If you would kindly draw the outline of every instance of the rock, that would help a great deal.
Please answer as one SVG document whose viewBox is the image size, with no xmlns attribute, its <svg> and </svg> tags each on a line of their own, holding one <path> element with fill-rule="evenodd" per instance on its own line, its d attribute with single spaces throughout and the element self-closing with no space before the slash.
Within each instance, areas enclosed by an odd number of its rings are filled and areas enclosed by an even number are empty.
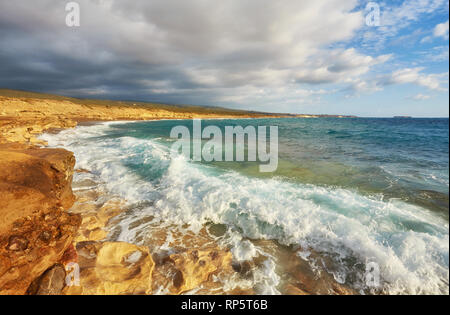
<svg viewBox="0 0 450 315">
<path fill-rule="evenodd" d="M 10 237 L 8 243 L 8 250 L 13 251 L 23 251 L 27 249 L 29 242 L 27 239 L 21 236 L 14 235 Z"/>
<path fill-rule="evenodd" d="M 52 232 L 50 231 L 44 231 L 39 235 L 39 239 L 43 241 L 44 242 L 49 242 L 51 240 L 52 236 Z"/>
<path fill-rule="evenodd" d="M 95 241 L 100 241 L 105 239 L 108 235 L 106 228 L 109 221 L 124 211 L 124 207 L 122 203 L 116 200 L 111 200 L 101 205 L 96 205 L 95 201 L 98 196 L 95 195 L 83 194 L 83 197 L 77 196 L 78 200 L 72 208 L 71 212 L 82 214 L 82 223 L 78 233 L 75 239 L 76 242 Z"/>
<path fill-rule="evenodd" d="M 305 291 L 291 284 L 289 284 L 285 286 L 284 290 L 284 294 L 287 295 L 310 295 Z"/>
<path fill-rule="evenodd" d="M 172 286 L 170 286 L 170 292 L 174 294 L 178 294 L 192 290 L 198 287 L 209 280 L 211 276 L 220 272 L 231 272 L 232 270 L 231 266 L 232 256 L 231 252 L 214 248 L 208 248 L 210 249 L 194 250 L 190 250 L 176 254 L 169 255 L 169 262 L 172 263 L 175 271 L 172 277 Z"/>
<path fill-rule="evenodd" d="M 152 279 L 153 293 L 158 294 L 180 294 L 184 293 L 205 294 L 249 294 L 254 293 L 253 289 L 246 284 L 242 288 L 240 284 L 235 286 L 224 286 L 223 284 L 236 279 L 239 275 L 233 270 L 231 262 L 233 256 L 229 250 L 220 246 L 215 238 L 211 236 L 206 228 L 194 233 L 190 231 L 180 230 L 178 226 L 161 227 L 156 223 L 147 225 L 146 233 L 144 238 L 152 253 L 156 265 Z"/>
<path fill-rule="evenodd" d="M 253 273 L 252 271 L 254 267 L 251 262 L 247 261 L 242 261 L 244 262 L 237 262 L 232 264 L 233 270 L 238 273 L 239 273 L 242 278 L 247 279 L 251 279 L 253 275 Z"/>
<path fill-rule="evenodd" d="M 40 278 L 36 279 L 30 287 L 27 293 L 34 295 L 61 295 L 63 289 L 65 285 L 66 272 L 64 266 L 58 264 L 54 266 L 45 272 Z"/>
<path fill-rule="evenodd" d="M 80 273 L 80 287 L 68 287 L 64 290 L 64 294 L 102 295 L 127 295 L 150 294 L 152 286 L 152 273 L 155 265 L 147 248 L 120 242 L 83 242 L 77 244 L 77 248 Z"/>
<path fill-rule="evenodd" d="M 71 244 L 66 250 L 63 255 L 59 262 L 65 266 L 66 266 L 70 263 L 74 263 L 78 262 L 78 255 L 76 250 L 73 244 Z"/>
<path fill-rule="evenodd" d="M 357 293 L 345 285 L 337 283 L 333 275 L 326 271 L 328 269 L 326 263 L 330 266 L 332 262 L 327 260 L 327 258 L 320 255 L 311 250 L 308 259 L 315 261 L 315 268 L 320 268 L 321 272 L 317 273 L 311 266 L 309 262 L 300 257 L 300 249 L 294 249 L 277 243 L 271 240 L 259 240 L 253 241 L 255 245 L 261 248 L 264 252 L 268 253 L 277 258 L 277 266 L 279 270 L 279 274 L 283 275 L 284 279 L 288 279 L 289 282 L 285 284 L 281 291 L 282 294 L 302 294 L 302 292 L 313 295 L 352 295 Z"/>
<path fill-rule="evenodd" d="M 64 150 L 56 149 L 42 149 L 16 144 L 0 144 L 0 294 L 25 294 L 32 281 L 39 277 L 47 270 L 58 262 L 71 243 L 81 222 L 79 215 L 68 213 L 64 211 L 73 205 L 74 197 L 71 188 L 72 177 L 75 160 L 72 153 Z"/>
</svg>

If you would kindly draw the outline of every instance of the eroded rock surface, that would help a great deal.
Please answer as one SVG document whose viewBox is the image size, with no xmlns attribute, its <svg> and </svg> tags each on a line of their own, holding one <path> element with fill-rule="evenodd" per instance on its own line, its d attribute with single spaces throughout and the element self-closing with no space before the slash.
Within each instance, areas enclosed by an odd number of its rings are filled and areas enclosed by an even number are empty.
<svg viewBox="0 0 450 315">
<path fill-rule="evenodd" d="M 225 250 L 221 250 L 217 248 L 207 248 L 199 250 L 195 249 L 191 250 L 187 250 L 183 252 L 170 255 L 164 262 L 165 266 L 161 270 L 170 269 L 169 276 L 169 292 L 172 294 L 178 294 L 197 289 L 203 284 L 208 285 L 208 282 L 212 282 L 212 277 L 221 273 L 232 273 L 231 263 L 232 261 L 232 256 L 231 252 Z"/>
<path fill-rule="evenodd" d="M 42 149 L 16 144 L 2 144 L 0 148 L 0 294 L 24 294 L 33 280 L 39 277 L 48 269 L 59 261 L 71 243 L 81 221 L 79 215 L 66 213 L 66 209 L 72 206 L 74 198 L 71 188 L 73 170 L 75 159 L 72 153 L 61 149 Z"/>
<path fill-rule="evenodd" d="M 155 264 L 147 248 L 120 242 L 82 242 L 77 244 L 76 248 L 78 255 L 78 260 L 80 275 L 80 286 L 72 286 L 64 288 L 64 294 L 71 295 L 128 295 L 151 294 L 152 284 L 152 273 Z"/>
</svg>

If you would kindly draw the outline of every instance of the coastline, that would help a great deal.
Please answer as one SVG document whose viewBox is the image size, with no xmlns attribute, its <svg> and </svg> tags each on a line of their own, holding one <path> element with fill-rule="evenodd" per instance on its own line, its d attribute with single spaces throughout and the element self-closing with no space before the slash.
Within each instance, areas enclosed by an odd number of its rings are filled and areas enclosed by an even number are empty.
<svg viewBox="0 0 450 315">
<path fill-rule="evenodd" d="M 339 273 L 340 264 L 328 255 L 334 252 L 332 247 L 323 250 L 310 246 L 300 238 L 287 242 L 273 234 L 242 234 L 234 228 L 247 229 L 246 222 L 229 222 L 214 215 L 216 206 L 221 211 L 236 191 L 232 188 L 236 179 L 250 187 L 246 176 L 218 177 L 217 184 L 232 193 L 212 198 L 214 204 L 205 204 L 209 212 L 194 213 L 203 203 L 184 195 L 192 183 L 200 183 L 208 178 L 199 173 L 188 163 L 170 160 L 168 165 L 174 169 L 165 175 L 161 184 L 158 173 L 151 174 L 150 181 L 140 181 L 122 165 L 129 155 L 133 156 L 135 144 L 147 153 L 139 159 L 148 157 L 160 161 L 158 144 L 150 140 L 132 140 L 134 130 L 141 130 L 151 136 L 153 123 L 140 123 L 141 119 L 123 119 L 123 112 L 115 120 L 90 119 L 91 113 L 87 110 L 84 117 L 71 117 L 72 124 L 57 116 L 36 117 L 37 112 L 44 112 L 46 108 L 34 107 L 34 113 L 17 111 L 17 118 L 0 116 L 0 129 L 3 141 L 0 145 L 0 189 L 2 194 L 0 224 L 0 294 L 65 294 L 69 295 L 90 294 L 295 294 L 387 294 L 383 289 L 364 292 L 360 283 L 342 280 Z M 78 268 L 80 285 L 65 287 L 65 277 L 72 274 L 74 263 Z M 113 125 L 134 122 L 125 138 L 107 136 L 124 127 Z M 387 205 L 370 198 L 361 197 L 368 211 Z M 299 229 L 294 225 L 282 225 L 293 235 L 309 230 L 307 225 Z M 261 202 L 257 209 L 270 220 L 271 212 Z M 305 194 L 316 192 L 300 185 L 298 192 L 301 201 Z M 298 122 L 315 125 L 321 121 L 305 119 Z M 292 203 L 285 208 L 295 214 L 296 205 Z M 158 118 L 146 121 L 177 120 L 182 118 Z M 152 183 L 153 179 L 158 187 L 153 196 Z M 169 127 L 177 122 L 161 123 L 156 124 Z M 346 191 L 337 192 L 336 198 L 347 195 Z M 402 207 L 393 205 L 392 211 L 402 211 Z M 311 227 L 320 227 L 321 222 L 316 221 Z M 227 123 L 228 118 L 209 118 L 226 120 L 217 124 Z M 253 183 L 265 184 L 260 180 L 249 180 Z M 237 196 L 253 198 L 245 193 Z M 279 189 L 267 185 L 273 192 Z"/>
<path fill-rule="evenodd" d="M 288 246 L 286 254 L 290 254 L 300 245 L 302 250 L 299 254 L 311 264 L 315 264 L 318 258 L 308 256 L 310 248 L 319 249 L 319 260 L 330 257 L 329 253 L 342 253 L 342 247 L 334 247 L 342 240 L 349 240 L 348 247 L 355 241 L 375 247 L 376 251 L 384 255 L 387 251 L 372 238 L 372 226 L 386 222 L 387 216 L 412 213 L 405 218 L 414 222 L 422 210 L 401 202 L 387 202 L 374 198 L 366 197 L 333 187 L 321 188 L 299 184 L 286 184 L 281 180 L 258 179 L 241 171 L 220 174 L 221 165 L 212 170 L 206 165 L 199 165 L 183 159 L 166 159 L 171 142 L 164 137 L 173 125 L 188 125 L 193 122 L 179 122 L 141 123 L 118 125 L 107 123 L 64 131 L 57 135 L 46 135 L 41 137 L 54 147 L 65 147 L 76 153 L 79 159 L 78 167 L 91 171 L 105 189 L 125 198 L 130 206 L 126 213 L 110 226 L 115 226 L 113 239 L 147 246 L 155 244 L 151 241 L 142 243 L 149 234 L 149 220 L 166 227 L 167 231 L 175 231 L 174 227 L 186 224 L 186 229 L 196 233 L 211 222 L 222 225 L 226 233 L 222 239 L 232 250 L 234 260 L 245 260 L 244 276 L 248 269 L 256 272 L 247 275 L 253 281 L 268 280 L 267 286 L 254 286 L 256 294 L 264 294 L 262 288 L 273 287 L 275 293 L 285 293 L 279 283 L 291 275 L 300 277 L 298 286 L 308 292 L 317 293 L 304 287 L 306 270 L 293 274 L 284 269 L 284 260 L 279 250 L 271 251 L 269 244 L 254 241 L 258 239 L 274 239 Z M 341 207 L 365 214 L 370 214 L 368 229 L 352 220 L 353 214 L 347 221 L 344 216 L 339 216 L 341 230 L 331 221 L 331 228 L 338 234 L 321 250 L 320 246 L 308 246 L 317 234 L 315 229 L 322 227 L 321 213 L 317 213 L 313 205 L 301 203 L 310 193 L 314 196 L 332 195 L 339 199 L 324 197 L 332 204 L 330 220 L 334 219 L 334 209 Z M 320 271 L 330 272 L 342 283 L 348 283 L 353 289 L 365 288 L 364 283 L 352 282 L 351 276 L 364 276 L 364 254 L 354 246 L 355 254 L 343 253 L 344 257 L 354 258 L 359 265 L 355 267 L 342 261 L 331 259 L 326 262 L 326 271 L 319 267 Z M 446 244 L 445 222 L 425 218 L 419 221 L 436 225 L 436 233 L 443 233 L 437 240 L 442 248 L 442 254 L 448 253 L 448 232 Z M 400 240 L 421 241 L 424 234 L 419 231 L 398 232 Z M 261 221 L 273 223 L 269 227 L 281 226 L 283 230 L 259 230 Z M 275 197 L 292 189 L 297 193 L 294 198 L 281 198 Z M 384 293 L 393 292 L 400 294 L 408 293 L 399 288 L 391 288 L 386 284 Z M 421 257 L 428 259 L 429 253 L 412 253 L 412 260 Z M 321 121 L 305 120 L 294 120 L 299 124 L 316 124 Z M 425 285 L 440 283 L 437 278 L 430 278 Z M 246 216 L 236 217 L 242 213 L 256 214 L 249 221 Z M 261 271 L 265 274 L 279 277 L 260 279 Z M 260 261 L 269 263 L 266 270 L 261 270 Z M 412 281 L 421 276 L 408 271 Z M 421 288 L 412 286 L 410 292 L 420 292 Z M 355 125 L 353 121 L 343 122 L 350 128 Z M 228 120 L 216 124 L 227 125 L 234 123 Z M 279 125 L 293 120 L 276 120 Z M 272 220 L 273 216 L 283 214 L 278 221 Z M 242 200 L 250 200 L 251 204 L 238 204 Z M 239 123 L 258 125 L 259 121 Z M 267 257 L 254 258 L 260 252 Z M 399 265 L 404 266 L 411 261 L 401 261 Z M 382 212 L 386 205 L 390 206 L 387 213 Z M 401 249 L 391 256 L 398 257 Z M 285 220 L 290 214 L 294 220 Z M 314 232 L 306 234 L 309 227 Z M 432 287 L 429 292 L 439 292 Z M 328 132 L 329 128 L 322 128 L 323 132 Z M 256 193 L 248 190 L 256 187 Z M 319 242 L 323 238 L 319 231 Z M 345 278 L 338 278 L 343 272 Z M 254 224 L 253 218 L 260 220 Z M 372 295 L 377 292 L 365 292 Z M 230 203 L 236 201 L 238 206 Z"/>
<path fill-rule="evenodd" d="M 2 152 L 0 160 L 0 187 L 5 205 L 3 212 L 10 213 L 16 210 L 18 200 L 23 204 L 31 204 L 29 211 L 10 219 L 0 221 L 0 243 L 5 245 L 0 257 L 3 261 L 0 271 L 0 294 L 181 294 L 190 292 L 196 294 L 256 294 L 250 286 L 246 285 L 224 288 L 219 279 L 245 278 L 252 268 L 251 262 L 234 262 L 230 249 L 221 245 L 207 226 L 197 235 L 183 235 L 175 228 L 170 232 L 157 226 L 152 227 L 152 243 L 141 246 L 107 239 L 111 231 L 108 224 L 127 211 L 124 201 L 99 191 L 96 181 L 72 182 L 74 172 L 88 174 L 85 170 L 75 168 L 75 156 L 68 150 L 47 148 L 47 143 L 37 138 L 44 133 L 57 133 L 64 129 L 92 125 L 102 122 L 109 122 L 200 119 L 233 119 L 278 118 L 283 116 L 245 113 L 234 115 L 191 112 L 191 113 L 142 108 L 118 107 L 82 105 L 66 101 L 39 99 L 0 97 L 1 110 L 0 115 L 0 148 Z M 295 250 L 288 250 L 274 241 L 260 241 L 261 245 L 285 257 L 286 265 L 295 276 L 283 285 L 282 293 L 303 295 L 313 293 L 356 294 L 351 290 L 329 279 L 318 281 L 298 272 L 298 268 L 306 270 Z M 34 208 L 36 201 L 24 192 L 27 188 L 37 190 L 46 184 L 50 185 L 48 190 L 64 197 L 45 196 L 50 200 L 40 208 Z M 64 282 L 66 271 L 74 262 L 79 266 L 81 286 L 65 287 Z M 15 169 L 20 169 L 21 179 L 15 181 L 12 191 L 10 168 L 12 162 Z M 35 176 L 36 169 L 47 163 L 49 170 L 40 179 Z M 153 251 L 168 242 L 176 251 Z M 48 213 L 62 220 L 46 224 Z M 39 268 L 35 268 L 30 255 L 38 258 Z M 48 179 L 63 178 L 55 183 Z M 56 200 L 58 210 L 50 203 Z M 174 234 L 180 236 L 171 241 Z M 34 163 L 36 154 L 40 159 Z M 16 154 L 22 154 L 20 160 Z M 302 284 L 297 279 L 304 279 Z M 13 192 L 7 196 L 6 191 Z"/>
<path fill-rule="evenodd" d="M 155 264 L 148 250 L 130 244 L 120 243 L 91 243 L 103 239 L 107 236 L 103 230 L 109 220 L 118 214 L 117 210 L 102 212 L 103 216 L 89 236 L 83 238 L 78 229 L 86 225 L 93 228 L 86 222 L 90 217 L 68 212 L 74 204 L 75 198 L 71 187 L 75 163 L 74 154 L 66 150 L 45 148 L 46 144 L 36 137 L 45 132 L 56 132 L 68 128 L 73 128 L 79 124 L 90 124 L 102 121 L 213 118 L 224 118 L 220 114 L 175 112 L 143 107 L 113 107 L 106 105 L 86 105 L 74 103 L 69 100 L 57 100 L 37 98 L 0 96 L 0 186 L 2 209 L 0 224 L 0 262 L 0 294 L 23 294 L 27 293 L 48 294 L 61 294 L 64 286 L 65 270 L 60 267 L 75 262 L 85 267 L 83 259 L 77 254 L 86 250 L 86 246 L 98 253 L 98 261 L 103 267 L 107 264 L 105 279 L 97 279 L 97 288 L 85 289 L 85 294 L 134 294 L 151 292 L 151 275 Z M 133 267 L 125 266 L 120 270 L 115 270 L 118 262 L 135 253 L 140 253 L 140 259 L 132 263 Z M 86 268 L 81 279 L 95 278 L 95 269 Z M 141 278 L 134 274 L 132 281 L 125 281 L 129 276 L 128 272 L 134 268 L 139 269 Z M 114 277 L 124 275 L 123 281 L 108 281 L 108 277 Z M 81 294 L 81 291 L 66 290 L 68 294 Z M 208 276 L 214 269 L 203 274 Z M 76 237 L 81 245 L 77 247 Z M 42 187 L 46 187 L 46 191 L 42 192 Z M 96 213 L 95 220 L 100 217 Z"/>
<path fill-rule="evenodd" d="M 1 260 L 0 277 L 0 294 L 26 294 L 33 287 L 32 282 L 38 280 L 42 283 L 50 280 L 44 279 L 47 274 L 56 274 L 61 273 L 61 266 L 78 261 L 76 249 L 72 244 L 83 221 L 82 215 L 67 213 L 76 200 L 71 188 L 75 162 L 75 156 L 67 150 L 43 148 L 46 144 L 36 138 L 44 132 L 53 132 L 83 124 L 101 121 L 158 119 L 165 118 L 187 118 L 196 114 L 175 113 L 143 108 L 115 108 L 113 114 L 108 106 L 98 106 L 82 105 L 64 101 L 30 98 L 2 97 L 0 99 L 1 108 L 0 115 L 0 184 L 2 209 L 0 225 Z M 135 252 L 140 248 L 122 244 L 110 244 L 110 250 L 117 251 L 114 256 L 119 257 L 128 251 Z M 32 293 L 43 293 L 61 294 L 64 278 L 60 276 L 53 284 L 53 289 L 43 291 L 35 287 Z M 152 259 L 147 252 L 145 263 L 148 277 L 152 271 Z M 104 232 L 88 238 L 83 241 L 97 240 L 106 237 Z M 56 222 L 47 222 L 50 215 L 55 217 Z M 19 174 L 12 174 L 11 168 L 20 170 Z M 122 293 L 112 290 L 98 293 Z M 105 225 L 110 218 L 106 217 L 101 225 Z M 41 192 L 40 187 L 47 187 L 47 191 Z M 64 190 L 64 199 L 56 195 L 62 195 Z M 57 164 L 65 166 L 58 169 Z M 53 178 L 61 178 L 54 182 Z M 143 292 L 149 293 L 149 288 Z M 133 290 L 127 293 L 137 293 Z"/>
<path fill-rule="evenodd" d="M 204 242 L 200 249 L 184 250 L 160 259 L 157 265 L 166 270 L 156 270 L 153 278 L 155 263 L 147 248 L 125 243 L 113 242 L 102 242 L 107 236 L 105 229 L 108 222 L 124 210 L 118 204 L 112 205 L 110 199 L 98 208 L 89 203 L 89 197 L 74 194 L 72 188 L 75 160 L 74 154 L 66 150 L 45 148 L 46 144 L 36 137 L 45 132 L 57 132 L 67 128 L 106 121 L 211 118 L 215 119 L 266 117 L 260 114 L 230 115 L 203 113 L 172 112 L 155 109 L 82 105 L 66 101 L 33 98 L 1 97 L 0 126 L 0 184 L 2 208 L 0 227 L 0 261 L 0 294 L 149 294 L 153 292 L 152 278 L 156 279 L 155 283 L 168 283 L 166 293 L 177 294 L 191 290 L 220 272 L 232 273 L 230 252 L 215 245 L 211 246 L 211 239 Z M 81 287 L 63 287 L 67 268 L 72 262 L 80 265 Z M 167 271 L 174 279 L 166 279 Z M 48 191 L 40 192 L 41 187 L 46 187 Z M 197 264 L 202 261 L 200 270 Z"/>
<path fill-rule="evenodd" d="M 252 295 L 256 294 L 251 278 L 259 276 L 259 269 L 264 269 L 267 256 L 261 255 L 242 261 L 235 260 L 229 246 L 224 241 L 223 226 L 212 224 L 205 224 L 198 233 L 187 232 L 176 225 L 169 226 L 151 222 L 153 218 L 146 216 L 128 221 L 135 209 L 141 206 L 126 201 L 102 188 L 106 183 L 99 184 L 100 180 L 96 175 L 80 168 L 73 186 L 78 201 L 70 211 L 82 215 L 83 221 L 78 235 L 75 239 L 77 251 L 83 253 L 88 250 L 84 247 L 89 246 L 89 255 L 97 255 L 98 251 L 97 247 L 102 242 L 117 244 L 117 236 L 122 233 L 121 221 L 132 222 L 133 226 L 144 225 L 146 230 L 136 238 L 139 248 L 146 248 L 151 255 L 155 264 L 151 278 L 152 294 L 215 294 Z M 301 248 L 284 246 L 273 240 L 246 240 L 243 242 L 252 248 L 259 248 L 271 256 L 280 258 L 277 272 L 286 276 L 278 291 L 269 294 L 279 293 L 293 295 L 322 294 L 337 294 L 348 295 L 357 293 L 345 286 L 338 284 L 330 275 L 322 275 L 319 279 L 311 272 L 308 263 L 300 258 Z M 81 260 L 81 270 L 89 269 L 92 263 Z M 64 291 L 65 294 L 80 294 L 79 289 L 73 288 Z M 98 283 L 98 279 L 86 275 L 84 282 Z M 86 291 L 90 294 L 104 294 L 95 290 Z M 127 294 L 132 294 L 129 288 L 123 288 Z M 314 253 L 310 257 L 320 257 Z"/>
<path fill-rule="evenodd" d="M 88 171 L 74 168 L 76 156 L 71 152 L 63 149 L 48 148 L 48 144 L 38 137 L 44 133 L 55 133 L 78 126 L 89 126 L 104 122 L 114 123 L 167 120 L 216 119 L 260 119 L 290 117 L 294 116 L 224 110 L 220 113 L 182 111 L 124 105 L 120 106 L 81 104 L 77 101 L 55 99 L 4 96 L 0 95 L 0 167 L 0 189 L 3 197 L 0 201 L 4 204 L 0 224 L 0 236 L 2 267 L 0 271 L 0 294 L 64 294 L 68 295 L 95 294 L 256 294 L 251 285 L 245 280 L 256 266 L 254 261 L 234 262 L 230 248 L 221 244 L 211 228 L 205 225 L 199 234 L 184 234 L 175 227 L 170 231 L 154 225 L 148 239 L 152 240 L 142 246 L 116 241 L 108 235 L 115 234 L 109 223 L 127 212 L 126 202 L 99 189 L 98 181 L 72 182 L 75 173 L 89 175 Z M 317 280 L 307 272 L 307 268 L 295 249 L 288 249 L 274 241 L 252 241 L 283 258 L 285 262 L 283 271 L 291 275 L 291 279 L 283 283 L 281 293 L 298 295 L 315 294 L 356 294 L 353 290 L 339 284 L 331 278 Z M 45 185 L 59 196 L 45 195 L 47 202 L 38 208 L 35 199 L 27 193 L 27 189 L 36 190 Z M 79 268 L 81 286 L 66 287 L 64 281 L 73 263 Z M 20 178 L 12 183 L 11 174 L 12 169 L 20 169 Z M 35 175 L 44 163 L 50 169 L 40 177 Z M 223 286 L 224 279 L 239 280 L 239 285 Z M 49 213 L 60 221 L 51 222 L 52 228 L 46 222 Z M 29 204 L 28 212 L 16 211 L 25 204 Z M 163 245 L 170 245 L 174 250 L 166 251 L 161 249 Z M 6 214 L 15 212 L 19 215 L 9 218 Z M 33 259 L 37 259 L 39 268 L 34 267 Z M 63 178 L 58 182 L 51 181 L 55 178 Z M 295 115 L 308 118 L 312 115 Z"/>
</svg>

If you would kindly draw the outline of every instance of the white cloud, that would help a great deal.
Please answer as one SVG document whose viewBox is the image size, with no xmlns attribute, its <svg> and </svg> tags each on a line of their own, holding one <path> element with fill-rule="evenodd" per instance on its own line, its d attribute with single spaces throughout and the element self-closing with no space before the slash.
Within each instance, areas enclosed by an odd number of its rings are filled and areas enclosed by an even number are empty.
<svg viewBox="0 0 450 315">
<path fill-rule="evenodd" d="M 353 83 L 361 76 L 369 72 L 372 67 L 378 64 L 384 63 L 392 57 L 391 55 L 383 55 L 376 57 L 376 58 L 358 53 L 355 49 L 351 48 L 346 50 L 339 49 L 327 52 L 321 56 L 316 56 L 305 69 L 300 69 L 296 74 L 296 82 L 315 84 L 330 83 Z"/>
<path fill-rule="evenodd" d="M 419 93 L 419 94 L 416 95 L 411 98 L 418 101 L 420 101 L 427 100 L 431 98 L 431 96 L 429 95 L 427 95 Z"/>
<path fill-rule="evenodd" d="M 443 87 L 444 83 L 448 82 L 448 73 L 434 74 L 425 74 L 421 72 L 425 69 L 418 67 L 416 68 L 407 68 L 393 72 L 389 77 L 385 78 L 383 83 L 386 85 L 399 84 L 414 84 L 425 87 L 431 90 L 442 91 L 448 91 L 448 87 Z"/>
<path fill-rule="evenodd" d="M 436 46 L 426 50 L 417 52 L 417 53 L 420 57 L 422 61 L 440 62 L 444 62 L 449 60 L 449 46 L 447 45 L 444 45 L 440 46 Z"/>
<path fill-rule="evenodd" d="M 351 85 L 349 89 L 353 93 L 370 93 L 377 92 L 383 90 L 382 86 L 378 81 L 373 79 L 367 80 L 356 79 Z"/>
<path fill-rule="evenodd" d="M 435 37 L 441 37 L 445 39 L 448 39 L 449 37 L 449 21 L 443 23 L 436 25 L 436 26 L 433 33 Z"/>
</svg>

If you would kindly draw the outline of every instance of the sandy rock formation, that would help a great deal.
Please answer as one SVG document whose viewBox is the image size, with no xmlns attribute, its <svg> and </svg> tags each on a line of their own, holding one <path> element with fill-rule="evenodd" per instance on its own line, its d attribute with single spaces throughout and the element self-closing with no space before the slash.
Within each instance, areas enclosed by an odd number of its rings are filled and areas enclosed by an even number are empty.
<svg viewBox="0 0 450 315">
<path fill-rule="evenodd" d="M 4 117 L 0 116 L 0 143 L 16 142 L 16 143 L 40 145 L 46 145 L 44 141 L 37 139 L 38 135 L 45 131 L 52 129 L 72 128 L 78 125 L 76 121 L 68 119 L 62 119 L 58 117 L 29 117 L 25 116 L 11 117 Z"/>
<path fill-rule="evenodd" d="M 76 248 L 78 255 L 78 260 L 80 275 L 80 286 L 69 286 L 64 289 L 63 293 L 69 295 L 127 295 L 150 294 L 152 286 L 152 272 L 155 265 L 147 248 L 120 242 L 82 242 L 77 244 Z"/>
<path fill-rule="evenodd" d="M 0 146 L 0 294 L 24 294 L 33 280 L 39 277 L 48 269 L 57 263 L 71 244 L 81 220 L 78 214 L 68 214 L 65 210 L 72 206 L 74 199 L 71 188 L 73 169 L 75 162 L 73 154 L 65 150 L 47 149 L 40 149 L 16 144 L 4 145 Z"/>
<path fill-rule="evenodd" d="M 170 255 L 170 261 L 173 262 L 176 271 L 173 277 L 172 293 L 178 294 L 192 290 L 199 287 L 203 283 L 209 280 L 212 275 L 217 272 L 231 272 L 232 253 L 228 251 L 218 250 L 215 247 L 210 249 L 200 250 L 189 250 L 182 253 Z"/>
<path fill-rule="evenodd" d="M 116 200 L 110 200 L 100 205 L 95 204 L 91 202 L 83 202 L 78 194 L 78 199 L 75 205 L 70 211 L 72 213 L 79 213 L 82 217 L 82 223 L 75 239 L 75 243 L 87 241 L 99 241 L 103 240 L 108 236 L 107 225 L 110 220 L 124 211 L 123 206 L 123 202 Z"/>
</svg>

